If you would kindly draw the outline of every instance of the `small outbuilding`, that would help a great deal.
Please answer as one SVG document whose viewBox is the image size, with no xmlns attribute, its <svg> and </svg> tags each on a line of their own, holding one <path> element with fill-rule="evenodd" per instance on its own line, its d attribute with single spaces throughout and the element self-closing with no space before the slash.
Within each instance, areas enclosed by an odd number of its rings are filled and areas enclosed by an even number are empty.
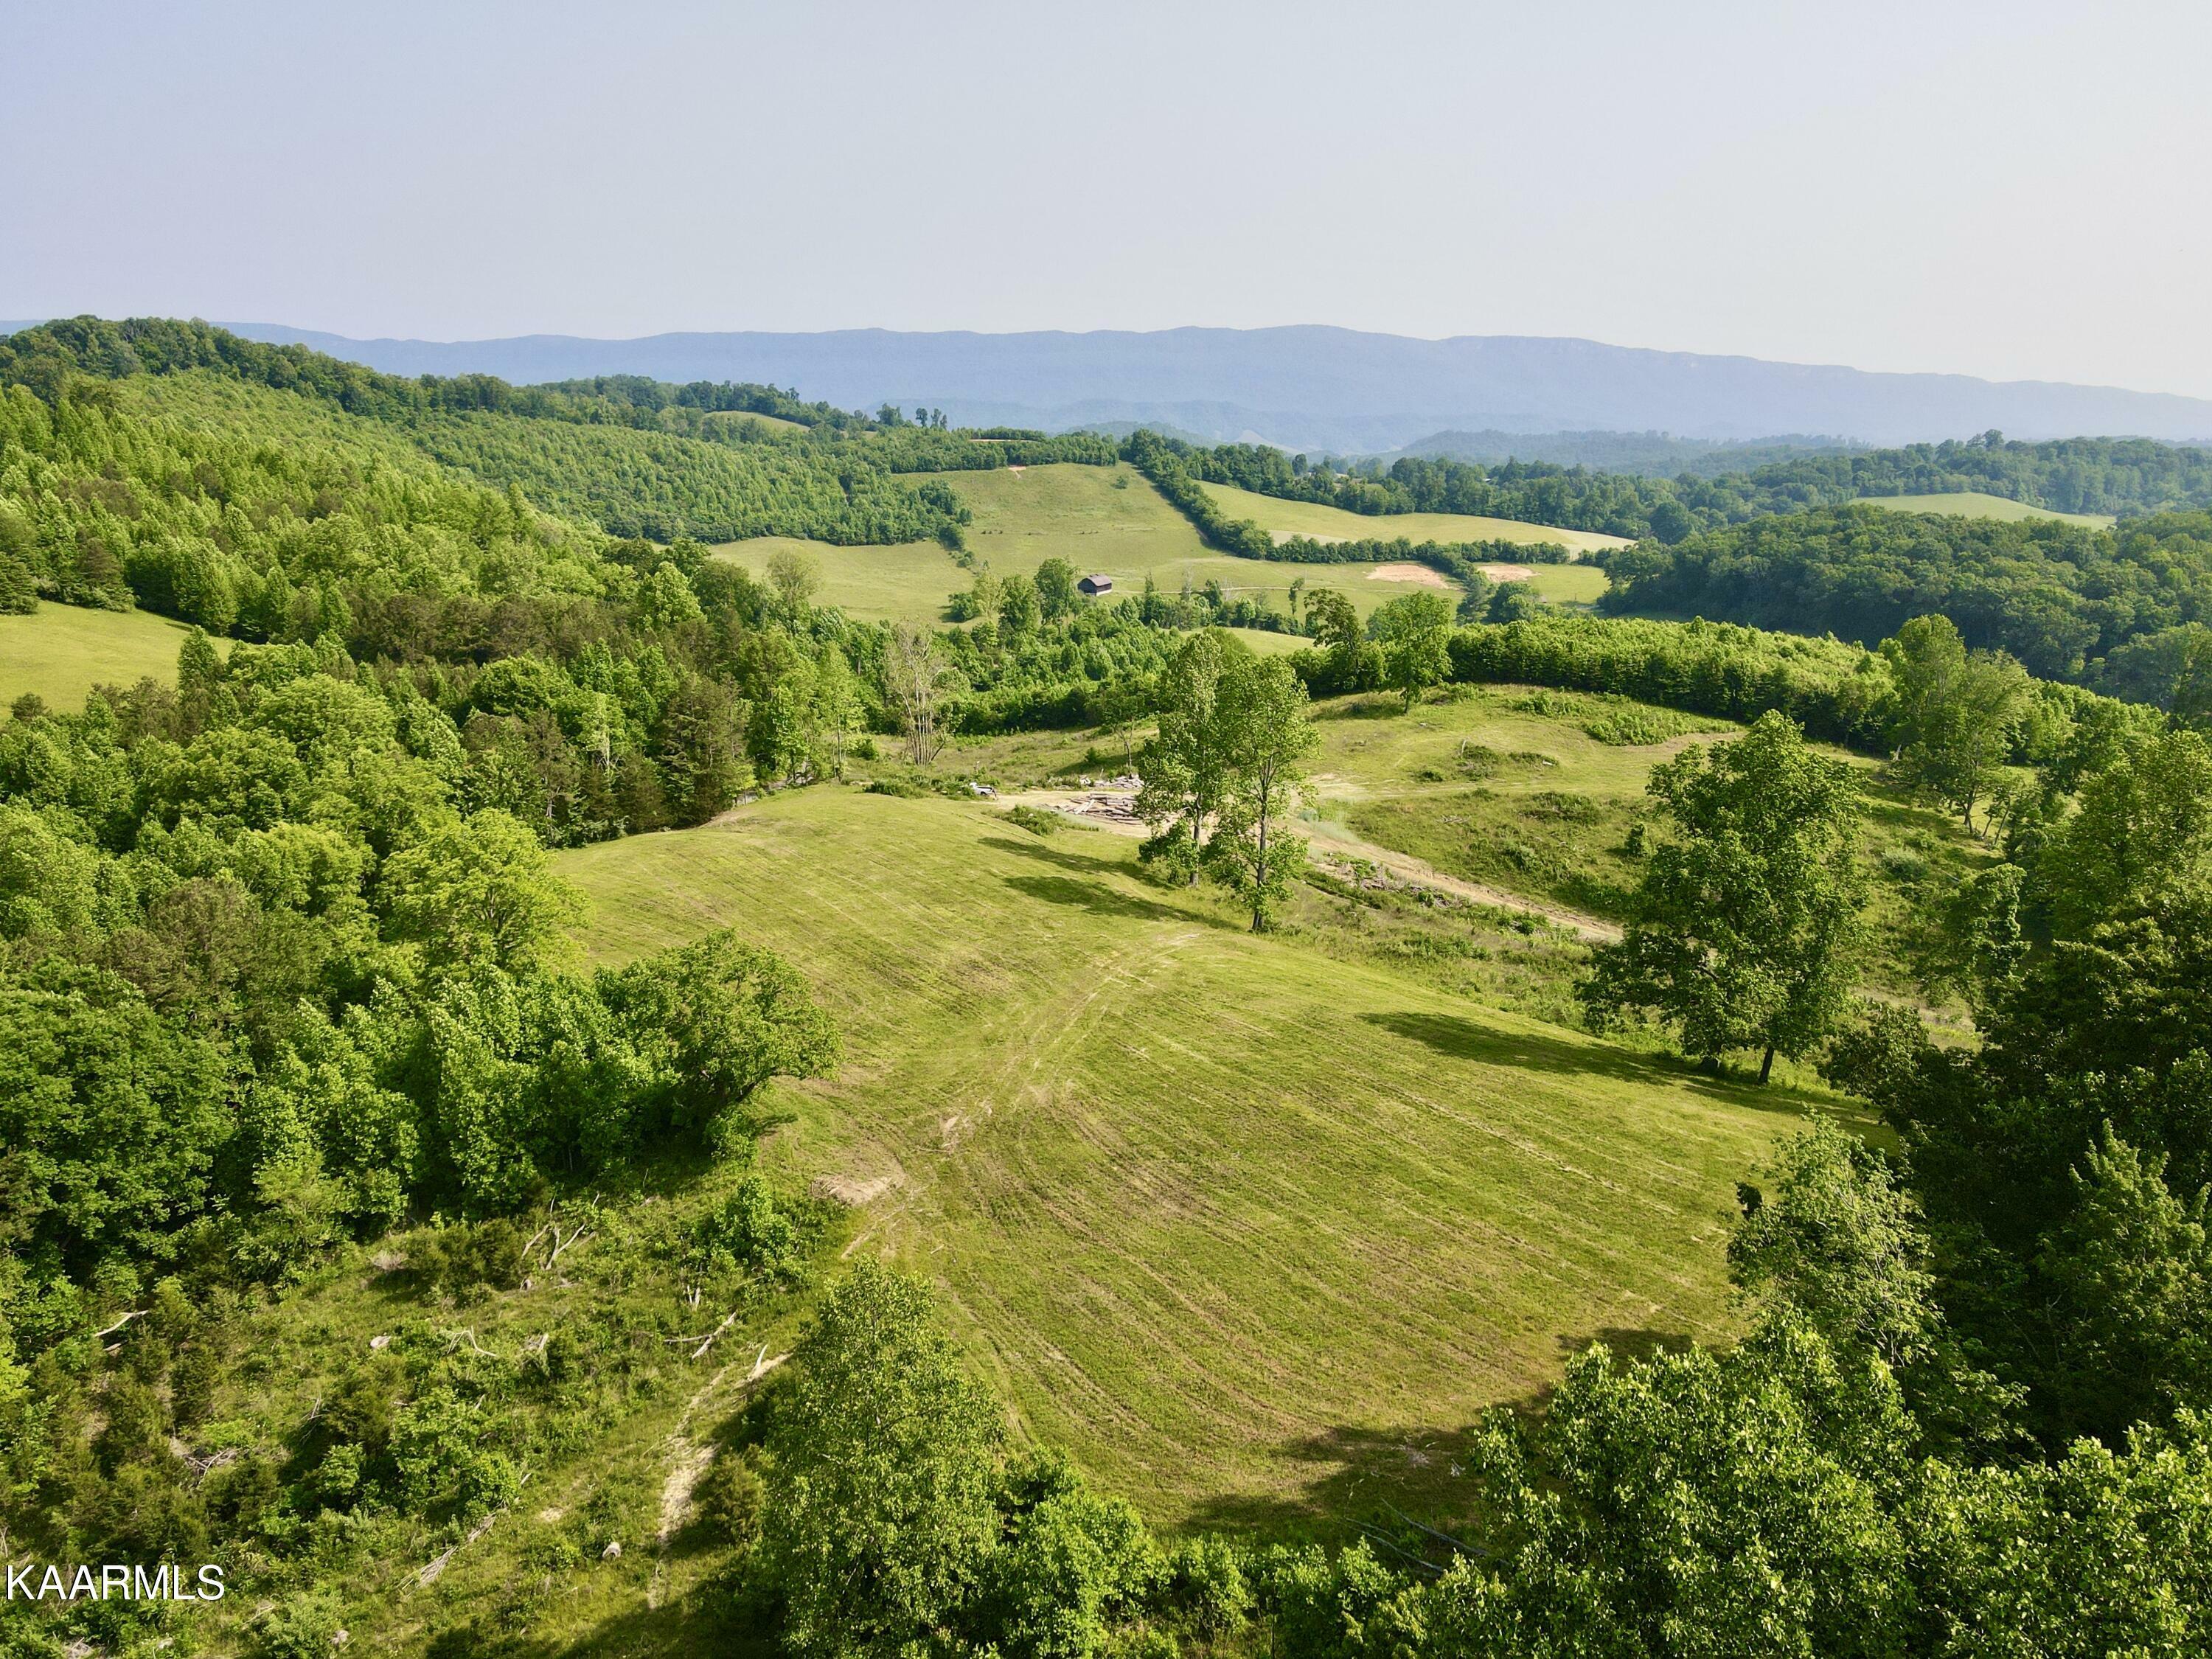
<svg viewBox="0 0 2212 1659">
<path fill-rule="evenodd" d="M 1091 574 L 1081 577 L 1077 584 L 1079 592 L 1088 596 L 1097 596 L 1112 592 L 1114 585 L 1111 576 L 1097 574 Z"/>
</svg>

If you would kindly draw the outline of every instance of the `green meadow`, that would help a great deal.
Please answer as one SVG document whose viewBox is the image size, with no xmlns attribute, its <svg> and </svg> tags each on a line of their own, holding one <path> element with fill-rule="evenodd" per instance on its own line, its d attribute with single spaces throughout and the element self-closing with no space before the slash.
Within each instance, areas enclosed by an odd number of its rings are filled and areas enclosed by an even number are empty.
<svg viewBox="0 0 2212 1659">
<path fill-rule="evenodd" d="M 1279 540 L 1295 536 L 1342 540 L 1403 537 L 1411 541 L 1461 542 L 1505 540 L 1525 544 L 1557 543 L 1577 553 L 1629 544 L 1623 538 L 1474 515 L 1429 513 L 1378 515 L 1362 514 L 1318 503 L 1285 500 L 1218 483 L 1204 483 L 1200 486 L 1229 515 L 1256 523 Z"/>
<path fill-rule="evenodd" d="M 2108 528 L 2116 523 L 2115 515 L 2060 512 L 1982 492 L 1963 491 L 1891 496 L 1871 495 L 1859 498 L 1858 504 L 1899 511 L 2004 520 L 2055 520 L 2089 528 Z"/>
<path fill-rule="evenodd" d="M 799 1115 L 770 1145 L 770 1160 L 790 1183 L 830 1185 L 861 1200 L 850 1249 L 896 1259 L 940 1284 L 968 1349 L 1031 1435 L 1070 1446 L 1086 1467 L 1169 1523 L 1325 1516 L 1389 1493 L 1437 1495 L 1457 1432 L 1486 1404 L 1534 1397 L 1571 1351 L 1600 1334 L 1635 1344 L 1729 1328 L 1722 1252 L 1735 1182 L 1797 1114 L 1802 1100 L 1692 1076 L 1680 1065 L 1476 1004 L 1312 939 L 1254 936 L 1210 892 L 1156 887 L 1139 877 L 1133 838 L 1073 827 L 1040 839 L 981 802 L 898 799 L 833 786 L 760 800 L 716 825 L 563 853 L 558 866 L 595 901 L 586 940 L 595 960 L 619 961 L 727 922 L 799 965 L 832 1006 L 848 1044 L 837 1077 L 786 1090 Z"/>
<path fill-rule="evenodd" d="M 178 651 L 188 631 L 182 623 L 142 611 L 114 611 L 43 602 L 31 615 L 0 614 L 0 707 L 30 691 L 40 695 L 52 707 L 72 711 L 81 707 L 87 692 L 99 684 L 130 685 L 148 676 L 167 683 L 175 678 Z"/>
<path fill-rule="evenodd" d="M 1168 593 L 1218 580 L 1231 596 L 1264 596 L 1285 611 L 1291 582 L 1340 588 L 1364 616 L 1390 598 L 1441 583 L 1432 574 L 1371 563 L 1303 565 L 1241 558 L 1214 552 L 1143 477 L 1130 467 L 1062 465 L 933 475 L 952 488 L 975 516 L 964 535 L 975 558 L 999 574 L 1028 574 L 1049 557 L 1065 558 L 1080 571 L 1113 577 L 1117 593 L 1139 592 L 1148 574 Z M 794 548 L 816 559 L 822 573 L 823 599 L 861 619 L 938 618 L 950 593 L 969 585 L 973 578 L 934 542 L 844 547 L 772 536 L 724 544 L 715 551 L 758 574 L 775 550 Z M 1540 598 L 1557 603 L 1589 603 L 1605 591 L 1605 576 L 1594 567 L 1533 566 L 1529 586 Z M 1462 519 L 1465 525 L 1504 522 Z"/>
</svg>

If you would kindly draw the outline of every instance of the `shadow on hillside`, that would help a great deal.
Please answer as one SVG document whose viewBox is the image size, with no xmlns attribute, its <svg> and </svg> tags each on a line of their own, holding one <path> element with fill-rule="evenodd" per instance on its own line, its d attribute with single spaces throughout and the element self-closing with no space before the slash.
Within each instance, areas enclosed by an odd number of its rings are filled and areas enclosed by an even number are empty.
<svg viewBox="0 0 2212 1659">
<path fill-rule="evenodd" d="M 1385 719 L 1407 714 L 1408 711 L 1401 697 L 1393 694 L 1367 694 L 1347 698 L 1339 702 L 1322 704 L 1314 709 L 1314 718 L 1325 720 L 1369 720 Z"/>
<path fill-rule="evenodd" d="M 1637 1084 L 1673 1083 L 1741 1108 L 1801 1115 L 1809 1104 L 1783 1087 L 1764 1089 L 1747 1082 L 1704 1073 L 1677 1057 L 1635 1052 L 1603 1043 L 1576 1043 L 1532 1031 L 1501 1030 L 1456 1016 L 1408 1013 L 1370 1013 L 1360 1018 L 1401 1036 L 1423 1042 L 1438 1053 L 1484 1064 L 1547 1072 L 1601 1076 Z"/>
<path fill-rule="evenodd" d="M 1386 1504 L 1428 1519 L 1451 1516 L 1465 1506 L 1460 1498 L 1472 1487 L 1462 1470 L 1472 1431 L 1468 1428 L 1414 1427 L 1385 1430 L 1336 1425 L 1323 1429 L 1286 1448 L 1286 1456 L 1304 1472 L 1292 1490 L 1269 1493 L 1222 1493 L 1195 1507 L 1188 1525 L 1194 1531 L 1228 1530 L 1271 1537 L 1348 1538 L 1363 1518 L 1387 1515 Z"/>
<path fill-rule="evenodd" d="M 1620 1359 L 1644 1360 L 1660 1353 L 1685 1353 L 1695 1346 L 1695 1340 L 1689 1333 L 1638 1328 L 1604 1327 L 1588 1335 L 1559 1335 L 1556 1340 L 1562 1360 L 1571 1358 L 1601 1344 Z"/>
<path fill-rule="evenodd" d="M 1121 892 L 1103 882 L 1078 880 L 1068 877 L 1038 875 L 1005 878 L 1006 884 L 1016 890 L 1046 902 L 1078 908 L 1097 915 L 1139 920 L 1172 921 L 1218 927 L 1223 925 L 1213 919 Z"/>
<path fill-rule="evenodd" d="M 1018 840 L 1001 836 L 985 836 L 980 844 L 994 850 L 1012 853 L 1061 868 L 1091 873 L 1125 868 L 1124 861 L 1117 859 L 1070 851 L 1036 839 Z"/>
<path fill-rule="evenodd" d="M 1287 1447 L 1285 1456 L 1305 1473 L 1289 1492 L 1224 1494 L 1198 1505 L 1188 1525 L 1191 1530 L 1227 1530 L 1271 1538 L 1344 1540 L 1360 1533 L 1371 1538 L 1395 1537 L 1402 1547 L 1421 1549 L 1425 1543 L 1406 1518 L 1450 1532 L 1463 1527 L 1476 1510 L 1477 1489 L 1466 1464 L 1480 1422 L 1455 1427 L 1410 1426 L 1385 1429 L 1334 1425 Z M 1621 1362 L 1690 1351 L 1695 1340 L 1681 1331 L 1609 1327 L 1555 1338 L 1561 1364 L 1601 1342 Z M 1531 1425 L 1542 1415 L 1554 1391 L 1549 1386 L 1500 1403 L 1492 1410 Z"/>
</svg>

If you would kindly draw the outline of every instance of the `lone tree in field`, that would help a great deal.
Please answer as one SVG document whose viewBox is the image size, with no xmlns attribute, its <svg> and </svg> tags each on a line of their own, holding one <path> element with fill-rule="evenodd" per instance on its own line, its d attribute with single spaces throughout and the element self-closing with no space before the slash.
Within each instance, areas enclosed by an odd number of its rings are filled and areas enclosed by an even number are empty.
<svg viewBox="0 0 2212 1659">
<path fill-rule="evenodd" d="M 1397 597 L 1379 607 L 1369 621 L 1369 633 L 1382 647 L 1386 683 L 1403 696 L 1409 713 L 1423 692 L 1447 678 L 1450 670 L 1449 644 L 1454 617 L 1452 607 L 1440 593 L 1419 592 Z"/>
<path fill-rule="evenodd" d="M 1207 858 L 1251 910 L 1253 932 L 1267 931 L 1276 908 L 1304 866 L 1307 843 L 1289 831 L 1288 824 L 1307 793 L 1304 763 L 1319 740 L 1308 714 L 1306 690 L 1284 657 L 1261 658 L 1244 651 L 1226 667 L 1218 688 L 1216 717 L 1221 738 L 1221 794 L 1215 830 Z"/>
<path fill-rule="evenodd" d="M 918 767 L 931 763 L 942 744 L 937 727 L 940 699 L 954 681 L 954 671 L 945 662 L 933 633 L 916 624 L 902 622 L 894 624 L 884 653 L 883 687 L 886 704 L 898 720 L 908 762 Z"/>
<path fill-rule="evenodd" d="M 1648 788 L 1676 834 L 1652 854 L 1623 940 L 1598 949 L 1594 970 L 1577 992 L 1600 1029 L 1631 1008 L 1650 1009 L 1679 1028 L 1684 1051 L 1711 1060 L 1729 1049 L 1763 1048 L 1759 1081 L 1766 1081 L 1776 1053 L 1799 1055 L 1830 1030 L 1845 1006 L 1863 887 L 1853 860 L 1863 804 L 1851 769 L 1814 752 L 1794 722 L 1771 712 L 1736 742 L 1688 750 L 1654 771 Z"/>
<path fill-rule="evenodd" d="M 2028 675 L 2015 661 L 2002 653 L 1968 652 L 1954 623 L 1942 615 L 1911 618 L 1882 647 L 1895 686 L 1888 730 L 1897 771 L 1907 783 L 1960 810 L 1970 830 L 1975 805 L 1991 792 L 2010 748 L 2014 728 L 2027 709 L 2032 689 Z"/>
<path fill-rule="evenodd" d="M 1147 858 L 1164 859 L 1195 883 L 1209 829 L 1220 804 L 1224 754 L 1216 702 L 1222 678 L 1231 664 L 1252 654 L 1242 643 L 1219 630 L 1207 629 L 1185 638 L 1161 674 L 1156 694 L 1158 712 L 1157 736 L 1139 752 L 1136 763 L 1140 782 L 1133 809 L 1153 832 L 1145 848 Z"/>
</svg>

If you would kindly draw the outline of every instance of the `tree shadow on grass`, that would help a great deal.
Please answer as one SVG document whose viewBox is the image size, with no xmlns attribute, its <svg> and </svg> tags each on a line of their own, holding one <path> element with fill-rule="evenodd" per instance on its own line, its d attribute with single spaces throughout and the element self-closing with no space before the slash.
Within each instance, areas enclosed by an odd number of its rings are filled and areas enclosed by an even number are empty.
<svg viewBox="0 0 2212 1659">
<path fill-rule="evenodd" d="M 1224 1493 L 1206 1500 L 1192 1512 L 1191 1530 L 1228 1530 L 1273 1539 L 1345 1540 L 1355 1534 L 1395 1537 L 1402 1548 L 1425 1549 L 1432 1546 L 1404 1525 L 1406 1517 L 1449 1533 L 1465 1527 L 1478 1510 L 1480 1494 L 1467 1459 L 1480 1423 L 1454 1426 L 1411 1425 L 1379 1428 L 1331 1425 L 1285 1447 L 1284 1456 L 1301 1472 L 1289 1490 L 1264 1493 Z M 1601 1342 L 1621 1362 L 1686 1352 L 1695 1345 L 1691 1334 L 1675 1330 L 1606 1327 L 1581 1334 L 1561 1334 L 1555 1339 L 1561 1363 Z M 1500 1403 L 1490 1412 L 1533 1423 L 1547 1408 L 1553 1389 L 1547 1386 Z"/>
<path fill-rule="evenodd" d="M 1603 1327 L 1585 1336 L 1561 1335 L 1556 1340 L 1562 1360 L 1581 1354 L 1594 1346 L 1604 1345 L 1618 1359 L 1644 1360 L 1661 1353 L 1684 1354 L 1697 1346 L 1690 1333 L 1642 1328 Z"/>
<path fill-rule="evenodd" d="M 1079 853 L 1048 844 L 1038 839 L 1017 840 L 1001 836 L 985 836 L 980 844 L 994 850 L 1016 854 L 1029 859 L 1063 868 L 1088 873 L 1125 869 L 1125 860 L 1113 857 Z"/>
<path fill-rule="evenodd" d="M 1457 1016 L 1405 1012 L 1363 1014 L 1362 1019 L 1455 1058 L 1540 1072 L 1596 1075 L 1643 1085 L 1676 1084 L 1735 1107 L 1801 1115 L 1814 1104 L 1782 1086 L 1762 1088 L 1751 1083 L 1701 1072 L 1686 1061 L 1673 1056 L 1644 1054 L 1601 1042 L 1576 1043 L 1534 1031 L 1496 1028 Z"/>
<path fill-rule="evenodd" d="M 1472 1427 L 1411 1426 L 1386 1429 L 1334 1425 L 1319 1430 L 1284 1449 L 1284 1455 L 1299 1471 L 1291 1489 L 1269 1492 L 1224 1492 L 1202 1500 L 1193 1510 L 1187 1526 L 1193 1531 L 1231 1531 L 1276 1539 L 1346 1540 L 1359 1529 L 1360 1522 L 1387 1515 L 1387 1504 L 1430 1522 L 1457 1516 L 1464 1506 L 1453 1500 L 1473 1489 L 1463 1471 Z"/>
<path fill-rule="evenodd" d="M 1409 713 L 1401 696 L 1395 694 L 1376 693 L 1357 695 L 1340 702 L 1322 706 L 1314 711 L 1314 718 L 1325 720 L 1360 720 L 1385 719 L 1405 715 Z"/>
<path fill-rule="evenodd" d="M 1139 920 L 1171 921 L 1215 927 L 1224 925 L 1215 919 L 1119 891 L 1103 882 L 1078 880 L 1069 877 L 1038 875 L 1006 877 L 1006 884 L 1018 891 L 1045 902 L 1079 908 L 1097 915 Z"/>
</svg>

